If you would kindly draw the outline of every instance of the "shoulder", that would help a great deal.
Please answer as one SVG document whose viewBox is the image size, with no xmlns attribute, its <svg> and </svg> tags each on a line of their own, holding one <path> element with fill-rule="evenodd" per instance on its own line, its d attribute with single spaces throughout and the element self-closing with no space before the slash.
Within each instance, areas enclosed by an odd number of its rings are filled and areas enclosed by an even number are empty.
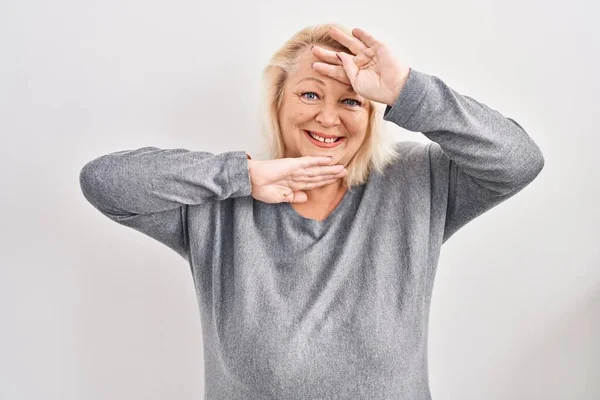
<svg viewBox="0 0 600 400">
<path fill-rule="evenodd" d="M 396 155 L 394 159 L 386 165 L 384 169 L 380 172 L 375 170 L 369 178 L 373 183 L 380 182 L 385 185 L 392 184 L 400 181 L 413 180 L 416 178 L 421 179 L 425 177 L 429 174 L 430 164 L 430 147 L 432 143 L 415 141 L 399 141 L 394 144 L 394 148 Z"/>
<path fill-rule="evenodd" d="M 406 172 L 420 169 L 424 166 L 429 165 L 430 155 L 430 147 L 434 142 L 404 141 L 400 141 L 395 143 L 395 148 L 397 155 L 396 159 L 389 166 L 390 171 L 397 172 L 400 170 Z"/>
<path fill-rule="evenodd" d="M 448 156 L 437 142 L 431 141 L 424 142 L 412 141 L 404 141 L 395 143 L 395 149 L 399 156 L 395 162 L 395 164 L 404 167 L 408 164 L 421 163 L 429 163 L 434 167 L 439 165 L 443 165 L 447 167 L 450 160 Z"/>
<path fill-rule="evenodd" d="M 429 151 L 429 147 L 433 142 L 408 141 L 399 141 L 395 143 L 395 148 L 398 153 L 407 157 L 421 157 L 425 152 L 425 154 Z"/>
</svg>

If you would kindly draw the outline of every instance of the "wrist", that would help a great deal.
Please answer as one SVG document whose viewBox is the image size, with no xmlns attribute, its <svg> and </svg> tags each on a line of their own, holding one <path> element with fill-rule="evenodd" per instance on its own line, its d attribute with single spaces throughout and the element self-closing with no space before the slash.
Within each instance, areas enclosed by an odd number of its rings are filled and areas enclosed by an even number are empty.
<svg viewBox="0 0 600 400">
<path fill-rule="evenodd" d="M 409 77 L 411 70 L 409 66 L 406 70 L 406 72 L 401 74 L 401 77 L 398 82 L 396 86 L 392 91 L 392 93 L 386 104 L 392 107 L 395 103 L 400 95 Z"/>
<path fill-rule="evenodd" d="M 252 161 L 249 160 L 251 160 L 251 156 L 247 153 L 246 152 L 246 157 L 248 161 L 247 162 L 247 167 L 249 173 L 250 170 L 250 166 Z"/>
<path fill-rule="evenodd" d="M 248 178 L 250 182 L 250 186 L 252 187 L 252 183 L 251 168 L 253 162 L 254 164 L 254 161 L 252 161 L 250 156 L 247 153 L 247 166 Z"/>
</svg>

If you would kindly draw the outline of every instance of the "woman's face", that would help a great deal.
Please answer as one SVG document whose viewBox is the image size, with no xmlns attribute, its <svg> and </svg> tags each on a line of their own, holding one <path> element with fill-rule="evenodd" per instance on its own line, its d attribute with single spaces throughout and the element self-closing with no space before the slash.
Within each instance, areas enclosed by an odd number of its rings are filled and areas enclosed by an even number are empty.
<svg viewBox="0 0 600 400">
<path fill-rule="evenodd" d="M 368 121 L 369 105 L 364 98 L 355 93 L 352 86 L 322 75 L 311 68 L 311 62 L 321 61 L 313 55 L 309 46 L 300 55 L 298 68 L 288 76 L 284 89 L 282 105 L 278 115 L 285 149 L 285 157 L 319 156 L 330 155 L 336 164 L 342 164 L 346 166 L 363 143 L 365 138 Z M 336 143 L 323 143 L 317 139 L 312 139 L 306 131 L 310 131 L 318 135 L 332 137 L 340 137 Z"/>
</svg>

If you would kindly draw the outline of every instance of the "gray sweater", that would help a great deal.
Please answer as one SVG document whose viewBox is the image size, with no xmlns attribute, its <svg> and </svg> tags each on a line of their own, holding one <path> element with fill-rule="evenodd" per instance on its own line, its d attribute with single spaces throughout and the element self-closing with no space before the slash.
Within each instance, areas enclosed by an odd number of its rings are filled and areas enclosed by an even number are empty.
<svg viewBox="0 0 600 400">
<path fill-rule="evenodd" d="M 516 121 L 483 104 L 450 88 L 440 78 L 412 69 L 407 82 L 392 107 L 386 107 L 384 118 L 410 131 L 421 132 L 432 142 L 397 142 L 400 158 L 382 173 L 372 171 L 366 184 L 348 190 L 336 209 L 322 222 L 299 215 L 289 203 L 266 204 L 252 198 L 246 154 L 243 150 L 214 154 L 202 151 L 148 147 L 111 153 L 88 162 L 80 172 L 80 185 L 86 199 L 108 218 L 152 237 L 178 253 L 189 263 L 198 297 L 204 341 L 205 399 L 241 400 L 268 399 L 364 399 L 429 400 L 427 345 L 429 306 L 441 247 L 461 226 L 519 192 L 537 176 L 545 163 L 540 149 Z"/>
</svg>

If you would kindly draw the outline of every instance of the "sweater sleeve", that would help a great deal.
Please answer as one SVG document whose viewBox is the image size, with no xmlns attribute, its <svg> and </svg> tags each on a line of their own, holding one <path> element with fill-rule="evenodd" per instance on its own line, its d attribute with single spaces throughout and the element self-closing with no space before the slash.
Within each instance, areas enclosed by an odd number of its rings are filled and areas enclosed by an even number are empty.
<svg viewBox="0 0 600 400">
<path fill-rule="evenodd" d="M 175 251 L 185 259 L 189 258 L 189 246 L 187 232 L 187 213 L 189 205 L 194 205 L 213 200 L 222 200 L 232 197 L 251 195 L 251 186 L 245 151 L 232 151 L 219 154 L 181 149 L 162 149 L 154 147 L 144 147 L 138 149 L 120 151 L 101 156 L 84 165 L 79 174 L 80 187 L 85 198 L 104 215 L 120 224 L 133 228 L 159 241 Z"/>
<path fill-rule="evenodd" d="M 442 244 L 468 222 L 517 193 L 535 179 L 544 166 L 544 158 L 539 148 L 520 125 L 516 121 L 481 103 L 468 96 L 462 95 L 449 87 L 439 78 L 411 68 L 408 79 L 393 105 L 385 107 L 384 120 L 391 121 L 406 130 L 423 133 L 431 142 L 428 147 L 432 178 L 447 185 L 447 190 L 433 194 L 433 206 L 446 207 L 446 217 Z"/>
</svg>

